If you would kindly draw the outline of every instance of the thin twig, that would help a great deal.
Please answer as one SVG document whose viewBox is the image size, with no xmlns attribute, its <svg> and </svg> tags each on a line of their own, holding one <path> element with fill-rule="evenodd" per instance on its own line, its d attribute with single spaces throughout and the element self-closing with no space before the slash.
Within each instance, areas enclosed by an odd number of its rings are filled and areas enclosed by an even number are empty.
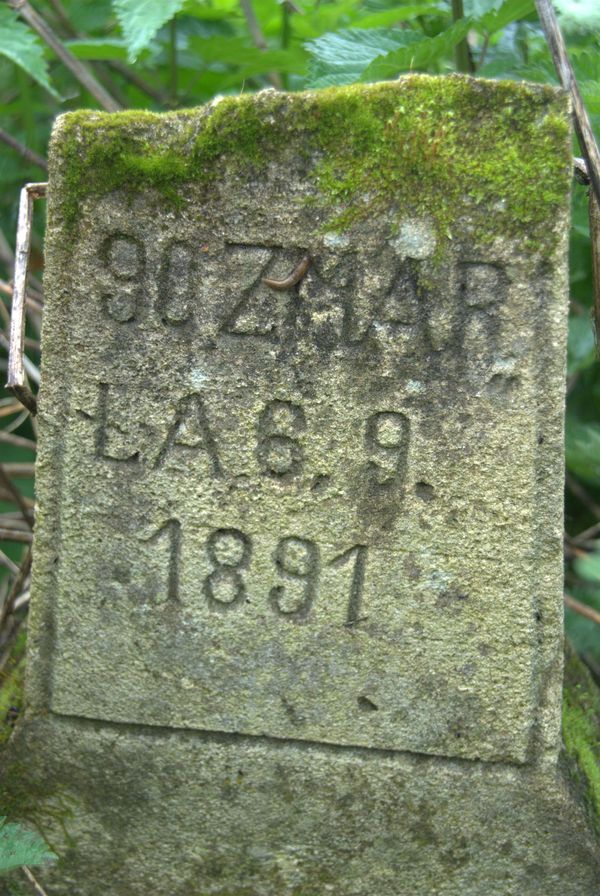
<svg viewBox="0 0 600 896">
<path fill-rule="evenodd" d="M 12 276 L 12 272 L 14 267 L 14 254 L 3 232 L 0 229 L 0 261 L 5 264 L 9 271 L 9 275 Z"/>
<path fill-rule="evenodd" d="M 33 517 L 23 499 L 23 497 L 14 485 L 4 469 L 4 464 L 0 463 L 0 482 L 4 487 L 12 496 L 14 501 L 18 506 L 25 521 L 31 529 L 33 525 Z"/>
<path fill-rule="evenodd" d="M 29 548 L 26 553 L 20 567 L 19 573 L 13 582 L 11 589 L 6 599 L 0 608 L 0 634 L 2 631 L 4 622 L 13 611 L 14 603 L 23 591 L 31 568 L 31 563 L 32 557 L 31 548 Z"/>
<path fill-rule="evenodd" d="M 135 71 L 131 69 L 124 63 L 119 60 L 109 60 L 108 65 L 120 74 L 126 80 L 160 105 L 165 105 L 168 99 L 167 95 L 161 90 L 156 88 L 143 78 Z"/>
<path fill-rule="evenodd" d="M 60 0 L 48 0 L 48 1 L 54 12 L 65 34 L 70 38 L 78 38 L 78 33 L 70 21 L 67 13 Z"/>
<path fill-rule="evenodd" d="M 24 543 L 32 543 L 32 536 L 31 532 L 26 532 L 21 530 L 0 528 L 0 539 L 10 541 Z"/>
<path fill-rule="evenodd" d="M 21 191 L 16 243 L 15 265 L 11 321 L 7 386 L 24 406 L 35 416 L 37 409 L 37 402 L 26 381 L 25 374 L 24 347 L 25 323 L 25 304 L 27 273 L 33 212 L 33 198 L 45 196 L 47 184 L 27 184 Z"/>
<path fill-rule="evenodd" d="M 22 870 L 25 876 L 33 886 L 38 896 L 47 896 L 46 892 L 41 886 L 29 869 L 26 865 L 22 866 Z"/>
<path fill-rule="evenodd" d="M 160 104 L 165 104 L 167 97 L 165 93 L 153 87 L 134 71 L 130 70 L 127 66 L 119 60 L 106 60 L 106 67 L 117 72 L 126 80 Z M 59 0 L 48 0 L 66 36 L 72 39 L 80 39 L 85 40 L 87 36 L 84 32 L 78 31 L 71 22 L 66 11 Z M 127 105 L 123 96 L 116 97 L 117 86 L 113 80 L 111 89 L 115 92 L 115 96 L 122 105 Z M 95 66 L 96 72 L 101 68 L 102 63 L 98 62 Z"/>
<path fill-rule="evenodd" d="M 600 519 L 600 506 L 591 498 L 583 487 L 571 474 L 567 473 L 566 476 L 566 485 L 575 497 L 577 497 L 592 514 L 596 519 Z"/>
<path fill-rule="evenodd" d="M 0 513 L 0 526 L 5 526 L 9 528 L 17 528 L 28 532 L 31 527 L 28 522 L 24 519 L 20 510 L 7 510 Z M 0 493 L 11 496 L 8 499 L 9 503 L 14 503 L 14 498 L 10 492 L 3 492 L 0 487 Z M 33 505 L 26 503 L 28 509 Z"/>
<path fill-rule="evenodd" d="M 11 402 L 7 404 L 2 403 L 0 407 L 0 418 L 13 415 L 13 414 L 22 412 L 23 409 L 21 404 L 18 402 Z"/>
<path fill-rule="evenodd" d="M 171 20 L 169 27 L 169 53 L 170 81 L 171 101 L 172 105 L 177 105 L 178 89 L 178 57 L 177 34 L 177 18 L 175 15 Z"/>
<path fill-rule="evenodd" d="M 17 575 L 19 572 L 19 567 L 0 549 L 0 564 L 6 567 L 13 575 Z"/>
<path fill-rule="evenodd" d="M 473 64 L 470 53 L 468 44 L 465 37 L 455 45 L 455 60 L 457 71 L 468 74 L 472 74 L 474 70 Z M 452 0 L 452 9 L 453 21 L 456 23 L 464 18 L 464 13 L 463 0 Z"/>
<path fill-rule="evenodd" d="M 579 533 L 575 536 L 571 537 L 571 541 L 577 544 L 583 544 L 591 540 L 600 533 L 600 522 L 598 522 Z"/>
<path fill-rule="evenodd" d="M 259 22 L 252 5 L 251 0 L 240 0 L 240 4 L 242 8 L 250 34 L 255 45 L 259 49 L 263 51 L 268 50 L 268 45 L 263 33 Z M 268 78 L 272 85 L 278 90 L 283 90 L 283 85 L 281 77 L 278 72 L 268 72 Z"/>
<path fill-rule="evenodd" d="M 0 140 L 13 149 L 25 159 L 33 164 L 38 166 L 47 172 L 48 166 L 45 158 L 34 151 L 5 131 L 0 128 Z"/>
<path fill-rule="evenodd" d="M 589 185 L 590 182 L 587 165 L 585 159 L 578 157 L 573 158 L 574 168 L 574 176 L 578 182 L 584 185 Z"/>
<path fill-rule="evenodd" d="M 27 449 L 36 452 L 37 450 L 37 445 L 35 441 L 0 430 L 0 441 L 18 447 Z"/>
<path fill-rule="evenodd" d="M 591 607 L 579 601 L 566 593 L 564 596 L 564 601 L 565 605 L 575 612 L 584 617 L 600 625 L 600 613 Z"/>
<path fill-rule="evenodd" d="M 62 62 L 105 110 L 111 112 L 118 111 L 122 108 L 119 104 L 76 57 L 67 49 L 53 30 L 41 16 L 35 11 L 27 0 L 8 0 L 8 2 L 53 51 Z"/>
<path fill-rule="evenodd" d="M 40 371 L 32 361 L 24 354 L 22 359 L 24 368 L 29 377 L 39 386 L 40 381 Z M 0 334 L 0 343 L 6 350 L 10 352 L 10 345 L 9 341 L 1 331 Z"/>
<path fill-rule="evenodd" d="M 35 471 L 35 464 L 29 463 L 6 463 L 4 466 L 5 472 L 10 476 L 14 478 L 29 478 L 33 476 Z"/>
<path fill-rule="evenodd" d="M 589 196 L 589 204 L 588 208 L 592 263 L 592 273 L 594 300 L 594 316 L 593 318 L 597 334 L 600 328 L 600 206 L 594 189 L 590 187 Z"/>
<path fill-rule="evenodd" d="M 43 310 L 43 302 L 39 299 L 31 294 L 31 284 L 28 285 L 28 293 L 26 297 L 26 304 L 36 312 L 40 314 Z M 2 280 L 0 280 L 0 292 L 12 298 L 13 294 L 13 289 L 9 284 Z M 4 307 L 1 302 L 0 307 Z M 9 315 L 8 319 L 10 319 Z"/>
<path fill-rule="evenodd" d="M 30 602 L 30 590 L 25 590 L 17 597 L 13 604 L 13 609 L 15 613 L 24 606 Z"/>
<path fill-rule="evenodd" d="M 600 153 L 586 108 L 583 102 L 558 21 L 550 0 L 535 0 L 537 11 L 554 63 L 560 82 L 564 89 L 570 93 L 572 99 L 575 128 L 582 152 L 587 163 L 588 172 L 596 197 L 600 203 Z"/>
</svg>

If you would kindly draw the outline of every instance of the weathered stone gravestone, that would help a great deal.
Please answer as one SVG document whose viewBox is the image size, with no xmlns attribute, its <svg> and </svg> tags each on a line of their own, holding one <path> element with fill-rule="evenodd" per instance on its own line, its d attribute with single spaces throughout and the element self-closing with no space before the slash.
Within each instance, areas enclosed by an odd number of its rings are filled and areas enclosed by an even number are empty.
<svg viewBox="0 0 600 896">
<path fill-rule="evenodd" d="M 411 76 L 398 82 L 290 96 L 272 92 L 222 100 L 198 111 L 169 115 L 80 113 L 60 118 L 53 137 L 38 497 L 28 715 L 15 742 L 32 767 L 37 812 L 63 862 L 41 876 L 49 894 L 248 896 L 391 896 L 543 894 L 593 896 L 600 887 L 593 830 L 559 766 L 562 647 L 562 432 L 570 140 L 566 97 L 547 87 Z"/>
</svg>

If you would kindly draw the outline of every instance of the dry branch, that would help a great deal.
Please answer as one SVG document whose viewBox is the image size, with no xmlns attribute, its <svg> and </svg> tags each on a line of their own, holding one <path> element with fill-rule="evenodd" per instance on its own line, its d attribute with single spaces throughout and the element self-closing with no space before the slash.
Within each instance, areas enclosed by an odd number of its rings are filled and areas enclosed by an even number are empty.
<svg viewBox="0 0 600 896">
<path fill-rule="evenodd" d="M 575 612 L 584 617 L 600 625 L 600 613 L 591 607 L 579 601 L 566 593 L 564 596 L 564 601 L 565 605 Z"/>
<path fill-rule="evenodd" d="M 37 402 L 26 381 L 24 359 L 25 311 L 27 273 L 33 213 L 33 200 L 46 194 L 46 184 L 27 184 L 21 191 L 17 231 L 14 278 L 11 320 L 7 385 L 20 402 L 34 415 L 37 411 Z"/>
<path fill-rule="evenodd" d="M 563 36 L 550 0 L 535 0 L 540 22 L 544 31 L 560 82 L 564 89 L 569 92 L 572 100 L 575 129 L 587 166 L 588 174 L 593 187 L 596 198 L 600 203 L 600 154 L 587 111 L 585 107 L 567 51 Z"/>
<path fill-rule="evenodd" d="M 8 2 L 53 51 L 56 55 L 75 77 L 90 93 L 104 110 L 111 112 L 118 111 L 122 108 L 80 61 L 66 48 L 53 30 L 41 16 L 35 11 L 27 0 L 8 0 Z"/>
<path fill-rule="evenodd" d="M 259 22 L 254 11 L 251 0 L 240 0 L 240 4 L 242 8 L 251 37 L 256 47 L 262 51 L 268 50 L 268 45 L 263 33 Z M 269 72 L 268 77 L 272 85 L 278 90 L 283 90 L 283 84 L 279 73 L 275 72 Z"/>
<path fill-rule="evenodd" d="M 13 149 L 26 160 L 40 167 L 47 173 L 48 168 L 46 159 L 34 151 L 5 131 L 0 128 L 0 140 Z"/>
</svg>

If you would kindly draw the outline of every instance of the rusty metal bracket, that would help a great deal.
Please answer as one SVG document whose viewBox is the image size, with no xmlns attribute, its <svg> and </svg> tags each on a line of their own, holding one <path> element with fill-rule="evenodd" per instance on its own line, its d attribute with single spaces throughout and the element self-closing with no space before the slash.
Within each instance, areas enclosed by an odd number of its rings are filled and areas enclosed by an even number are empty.
<svg viewBox="0 0 600 896">
<path fill-rule="evenodd" d="M 47 183 L 28 183 L 21 189 L 17 229 L 10 332 L 7 388 L 11 390 L 20 403 L 34 416 L 37 412 L 37 401 L 28 384 L 25 371 L 24 354 L 26 287 L 30 247 L 34 200 L 46 197 Z"/>
</svg>

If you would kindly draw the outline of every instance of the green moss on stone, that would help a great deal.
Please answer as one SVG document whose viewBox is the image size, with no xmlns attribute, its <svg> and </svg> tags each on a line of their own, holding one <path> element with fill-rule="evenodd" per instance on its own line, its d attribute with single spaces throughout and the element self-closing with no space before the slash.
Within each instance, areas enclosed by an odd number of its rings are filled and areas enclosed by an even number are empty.
<svg viewBox="0 0 600 896">
<path fill-rule="evenodd" d="M 64 121 L 58 151 L 63 181 L 58 201 L 66 228 L 75 229 L 82 196 L 100 197 L 118 189 L 132 194 L 149 190 L 176 209 L 182 206 L 188 185 L 197 184 L 209 190 L 211 181 L 227 173 L 249 179 L 259 177 L 273 161 L 285 165 L 286 152 L 301 152 L 307 159 L 307 194 L 311 202 L 329 211 L 326 229 L 340 231 L 393 207 L 398 221 L 414 214 L 431 217 L 440 242 L 449 241 L 462 216 L 481 206 L 485 211 L 479 236 L 484 243 L 503 233 L 523 240 L 525 249 L 553 249 L 553 214 L 563 208 L 569 183 L 571 165 L 567 101 L 552 88 L 507 82 L 482 81 L 460 76 L 439 78 L 415 74 L 394 82 L 352 86 L 290 95 L 273 91 L 222 99 L 199 110 L 177 113 L 126 112 L 111 114 L 83 111 L 69 114 Z"/>
<path fill-rule="evenodd" d="M 596 687 L 587 670 L 571 648 L 566 651 L 565 682 L 563 696 L 563 735 L 566 751 L 574 763 L 576 782 L 581 786 L 596 829 L 600 835 L 600 690 Z"/>
<path fill-rule="evenodd" d="M 22 627 L 18 635 L 12 650 L 10 658 L 0 677 L 0 747 L 8 741 L 13 729 L 14 714 L 22 709 L 23 703 L 23 692 L 25 668 L 25 657 L 26 635 L 25 629 Z"/>
</svg>

